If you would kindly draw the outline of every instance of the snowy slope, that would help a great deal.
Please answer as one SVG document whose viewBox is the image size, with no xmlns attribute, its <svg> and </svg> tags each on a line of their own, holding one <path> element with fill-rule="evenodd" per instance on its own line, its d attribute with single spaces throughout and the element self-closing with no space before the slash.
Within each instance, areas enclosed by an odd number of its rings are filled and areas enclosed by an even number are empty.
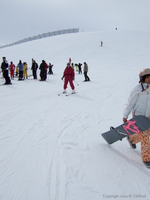
<svg viewBox="0 0 150 200">
<path fill-rule="evenodd" d="M 122 114 L 130 91 L 138 82 L 138 77 L 139 71 L 143 68 L 150 67 L 150 32 L 124 32 L 114 31 L 107 32 L 81 33 L 57 36 L 40 40 L 30 42 L 4 49 L 0 49 L 0 56 L 6 56 L 8 61 L 13 61 L 16 65 L 20 59 L 28 63 L 28 68 L 31 68 L 31 59 L 33 58 L 40 64 L 43 59 L 54 64 L 54 75 L 49 75 L 47 81 L 43 82 L 32 80 L 31 76 L 29 80 L 22 81 L 12 80 L 13 85 L 0 87 L 0 195 L 0 200 L 83 200 L 120 199 L 131 200 L 135 199 L 144 200 L 150 200 L 150 170 L 146 169 L 142 163 L 140 155 L 140 143 L 136 150 L 132 150 L 125 139 L 110 146 L 101 138 L 101 133 L 107 131 L 111 125 L 116 126 L 122 122 Z M 76 71 L 75 85 L 77 94 L 66 97 L 65 95 L 57 96 L 63 89 L 63 82 L 61 79 L 63 71 L 70 56 L 72 58 L 72 62 L 77 63 L 86 61 L 89 66 L 89 75 L 91 82 L 83 82 L 85 76 L 79 75 Z M 72 92 L 69 85 L 66 92 Z M 4 79 L 0 78 L 0 84 L 4 83 Z M 100 47 L 100 41 L 103 41 L 104 46 Z"/>
</svg>

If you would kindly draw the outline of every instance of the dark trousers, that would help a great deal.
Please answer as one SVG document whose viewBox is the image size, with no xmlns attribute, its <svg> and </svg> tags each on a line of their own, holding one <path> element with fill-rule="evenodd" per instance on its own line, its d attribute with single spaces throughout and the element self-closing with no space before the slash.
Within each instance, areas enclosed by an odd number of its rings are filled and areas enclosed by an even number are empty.
<svg viewBox="0 0 150 200">
<path fill-rule="evenodd" d="M 79 74 L 82 74 L 82 70 L 81 67 L 78 67 L 79 71 Z"/>
<path fill-rule="evenodd" d="M 37 79 L 37 75 L 36 70 L 33 70 L 33 78 L 36 79 Z"/>
<path fill-rule="evenodd" d="M 53 74 L 52 68 L 51 70 L 50 68 L 48 74 Z"/>
<path fill-rule="evenodd" d="M 84 73 L 85 79 L 85 81 L 90 81 L 90 79 L 87 75 L 87 74 L 86 70 Z"/>
<path fill-rule="evenodd" d="M 10 82 L 11 82 L 8 74 L 8 70 L 4 70 L 3 72 L 3 76 L 5 79 L 5 84 L 10 84 Z"/>
<path fill-rule="evenodd" d="M 47 78 L 47 71 L 45 70 L 41 70 L 40 74 L 41 78 L 41 81 L 45 81 Z"/>
<path fill-rule="evenodd" d="M 19 80 L 22 80 L 23 78 L 23 71 L 19 71 Z"/>
</svg>

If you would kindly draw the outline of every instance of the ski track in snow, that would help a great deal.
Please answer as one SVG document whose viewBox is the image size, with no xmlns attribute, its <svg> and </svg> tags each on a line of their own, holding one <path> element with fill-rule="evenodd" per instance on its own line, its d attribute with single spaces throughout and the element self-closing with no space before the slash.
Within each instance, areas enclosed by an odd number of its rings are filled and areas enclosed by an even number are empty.
<svg viewBox="0 0 150 200">
<path fill-rule="evenodd" d="M 1 97 L 0 98 L 0 125 L 1 129 L 0 136 L 0 200 L 80 200 L 78 199 L 87 200 L 114 199 L 113 195 L 117 195 L 119 200 L 124 199 L 119 195 L 125 195 L 124 200 L 134 200 L 136 194 L 146 195 L 142 200 L 149 200 L 150 196 L 149 188 L 150 184 L 150 171 L 144 167 L 140 155 L 140 144 L 135 151 L 131 150 L 126 140 L 119 141 L 111 146 L 106 143 L 101 136 L 101 133 L 109 130 L 110 126 L 118 126 L 122 121 L 122 113 L 132 85 L 136 85 L 138 74 L 144 61 L 145 66 L 149 65 L 149 57 L 150 41 L 149 34 L 143 33 L 108 32 L 106 33 L 82 33 L 64 36 L 59 36 L 45 39 L 21 45 L 22 49 L 20 53 L 20 45 L 0 50 L 3 55 L 17 63 L 19 57 L 27 61 L 30 68 L 31 60 L 31 51 L 39 64 L 43 58 L 49 60 L 50 54 L 54 65 L 54 75 L 48 75 L 46 82 L 39 82 L 39 75 L 37 80 L 32 80 L 32 76 L 28 80 L 22 81 L 12 80 L 12 86 L 4 86 L 0 88 Z M 64 95 L 57 96 L 63 89 L 63 83 L 61 79 L 64 68 L 70 55 L 74 63 L 87 61 L 89 68 L 89 72 L 90 82 L 83 82 L 85 75 L 76 73 L 74 85 L 77 93 L 68 97 Z M 104 47 L 100 48 L 98 43 L 103 36 Z M 69 85 L 67 89 L 67 94 L 72 93 Z M 147 47 L 143 46 L 139 49 L 139 45 L 146 43 Z M 48 49 L 46 51 L 38 50 L 38 48 Z M 0 79 L 0 84 L 4 83 L 4 79 Z M 130 47 L 125 44 L 131 44 Z M 55 44 L 61 44 L 59 47 Z M 70 49 L 70 45 L 74 47 Z"/>
</svg>

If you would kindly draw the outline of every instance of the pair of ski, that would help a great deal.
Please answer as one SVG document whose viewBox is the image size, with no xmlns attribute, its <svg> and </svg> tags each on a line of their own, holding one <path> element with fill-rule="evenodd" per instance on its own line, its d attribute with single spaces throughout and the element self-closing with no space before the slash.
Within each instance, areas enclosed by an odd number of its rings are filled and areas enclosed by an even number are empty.
<svg viewBox="0 0 150 200">
<path fill-rule="evenodd" d="M 144 116 L 138 115 L 140 116 L 136 116 L 131 119 L 127 121 L 127 123 L 122 124 L 119 126 L 115 128 L 111 126 L 109 131 L 102 133 L 102 137 L 105 139 L 108 144 L 113 144 L 113 143 L 123 139 L 123 138 L 128 137 L 128 136 L 136 133 L 137 134 L 143 131 L 145 131 L 149 129 L 150 127 L 150 122 L 148 118 Z M 147 168 L 150 168 L 150 162 L 144 162 L 144 163 Z"/>
<path fill-rule="evenodd" d="M 7 84 L 3 83 L 5 84 L 0 84 L 0 86 L 12 85 L 12 83 Z"/>
<path fill-rule="evenodd" d="M 58 96 L 64 95 L 67 96 L 73 95 L 77 93 L 77 92 L 73 93 L 59 93 Z"/>
</svg>

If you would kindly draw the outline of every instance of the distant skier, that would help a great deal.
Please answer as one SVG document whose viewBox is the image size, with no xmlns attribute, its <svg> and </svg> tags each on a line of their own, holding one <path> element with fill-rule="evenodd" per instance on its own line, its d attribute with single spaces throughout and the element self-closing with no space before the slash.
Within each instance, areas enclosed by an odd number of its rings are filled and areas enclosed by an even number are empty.
<svg viewBox="0 0 150 200">
<path fill-rule="evenodd" d="M 78 64 L 75 64 L 76 71 L 78 71 Z"/>
<path fill-rule="evenodd" d="M 72 63 L 71 66 L 73 69 L 74 71 L 74 63 Z"/>
<path fill-rule="evenodd" d="M 9 69 L 10 67 L 10 73 L 11 79 L 14 79 L 14 76 L 15 66 L 11 60 L 10 64 Z"/>
<path fill-rule="evenodd" d="M 12 84 L 10 80 L 10 78 L 8 74 L 9 66 L 7 60 L 6 62 L 6 57 L 2 57 L 3 61 L 1 64 L 1 68 L 3 73 L 3 77 L 5 78 L 5 83 L 6 85 L 11 84 Z"/>
<path fill-rule="evenodd" d="M 37 73 L 38 65 L 34 59 L 32 59 L 32 67 L 31 68 L 34 80 L 35 79 L 37 79 Z"/>
<path fill-rule="evenodd" d="M 23 65 L 21 60 L 20 59 L 18 64 L 19 74 L 19 79 L 17 80 L 23 80 Z"/>
<path fill-rule="evenodd" d="M 82 74 L 82 67 L 81 69 L 82 64 L 80 62 L 78 65 L 78 70 L 79 74 Z"/>
<path fill-rule="evenodd" d="M 85 80 L 83 81 L 90 81 L 90 79 L 87 74 L 88 72 L 88 66 L 86 62 L 84 62 L 84 68 L 83 68 Z"/>
<path fill-rule="evenodd" d="M 19 69 L 17 65 L 16 68 L 16 75 L 15 73 L 16 77 L 18 77 L 18 75 Z"/>
<path fill-rule="evenodd" d="M 69 63 L 71 66 L 71 58 L 69 58 Z"/>
<path fill-rule="evenodd" d="M 43 59 L 42 62 L 39 68 L 41 70 L 40 74 L 41 80 L 39 81 L 46 81 L 47 75 L 47 65 L 45 61 Z"/>
<path fill-rule="evenodd" d="M 24 78 L 28 79 L 27 71 L 28 67 L 27 69 L 27 63 L 25 61 L 23 64 L 23 79 L 26 79 Z"/>
<path fill-rule="evenodd" d="M 49 70 L 48 74 L 53 74 L 52 68 L 53 66 L 50 62 L 48 66 Z"/>
<path fill-rule="evenodd" d="M 69 82 L 70 85 L 72 89 L 72 93 L 75 93 L 75 88 L 73 82 L 75 74 L 73 69 L 70 65 L 70 63 L 67 63 L 67 65 L 64 71 L 62 79 L 62 81 L 64 77 L 65 78 L 64 83 L 64 89 L 63 93 L 66 93 L 66 90 L 68 82 Z"/>
</svg>

